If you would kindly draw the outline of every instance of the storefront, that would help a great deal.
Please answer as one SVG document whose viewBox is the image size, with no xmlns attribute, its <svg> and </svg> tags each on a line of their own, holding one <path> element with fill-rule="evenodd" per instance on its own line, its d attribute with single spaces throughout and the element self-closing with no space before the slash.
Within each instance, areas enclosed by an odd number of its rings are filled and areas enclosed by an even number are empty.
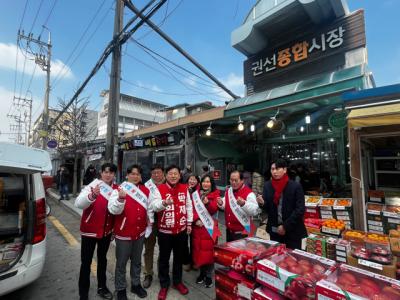
<svg viewBox="0 0 400 300">
<path fill-rule="evenodd" d="M 355 207 L 356 220 L 359 228 L 363 228 L 378 233 L 387 233 L 391 229 L 397 229 L 400 220 L 395 214 L 391 216 L 391 212 L 400 212 L 400 99 L 400 84 L 344 94 L 343 97 L 346 103 L 346 107 L 350 112 L 348 116 L 351 179 L 352 185 L 353 199 L 360 199 L 359 206 Z"/>
</svg>

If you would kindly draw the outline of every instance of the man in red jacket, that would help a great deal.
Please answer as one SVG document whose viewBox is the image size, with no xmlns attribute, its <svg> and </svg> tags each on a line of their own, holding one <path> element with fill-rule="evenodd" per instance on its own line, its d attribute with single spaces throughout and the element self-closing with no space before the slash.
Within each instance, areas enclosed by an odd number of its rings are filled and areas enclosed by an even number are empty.
<svg viewBox="0 0 400 300">
<path fill-rule="evenodd" d="M 81 263 L 79 279 L 79 291 L 80 299 L 84 300 L 88 299 L 90 283 L 90 269 L 94 251 L 97 244 L 97 272 L 98 288 L 97 292 L 99 296 L 105 299 L 112 299 L 112 294 L 109 290 L 106 285 L 107 252 L 109 248 L 114 221 L 114 217 L 109 212 L 107 208 L 108 202 L 113 198 L 124 197 L 124 191 L 118 192 L 118 185 L 112 183 L 114 178 L 117 168 L 114 164 L 106 163 L 101 166 L 101 180 L 96 179 L 84 188 L 76 199 L 75 204 L 76 207 L 83 209 L 80 228 L 81 234 Z"/>
<path fill-rule="evenodd" d="M 131 259 L 130 271 L 132 284 L 131 288 L 131 292 L 135 294 L 140 298 L 147 298 L 147 293 L 140 284 L 141 259 L 146 228 L 153 223 L 153 217 L 148 207 L 149 190 L 141 183 L 141 176 L 142 170 L 139 165 L 133 165 L 127 168 L 127 181 L 123 182 L 120 187 L 126 194 L 125 198 L 113 198 L 108 204 L 108 208 L 111 213 L 116 216 L 114 230 L 116 241 L 116 257 L 115 280 L 115 288 L 118 300 L 127 300 L 126 289 L 127 285 L 126 280 L 126 265 L 129 259 Z"/>
<path fill-rule="evenodd" d="M 180 168 L 174 165 L 170 165 L 166 170 L 166 183 L 158 186 L 160 196 L 154 198 L 152 204 L 155 212 L 157 212 L 158 233 L 159 255 L 159 275 L 161 288 L 158 297 L 159 300 L 165 300 L 167 295 L 170 284 L 169 267 L 169 261 L 172 250 L 173 252 L 173 286 L 183 295 L 188 294 L 188 289 L 182 282 L 182 259 L 184 254 L 183 250 L 187 241 L 187 234 L 191 234 L 192 226 L 191 228 L 193 218 L 192 203 L 188 193 L 187 185 L 179 183 L 180 177 Z"/>
<path fill-rule="evenodd" d="M 226 188 L 224 199 L 218 199 L 218 207 L 225 210 L 226 237 L 228 242 L 240 239 L 253 234 L 254 228 L 252 221 L 252 217 L 258 214 L 260 210 L 255 195 L 250 188 L 245 185 L 243 175 L 240 171 L 232 171 L 230 175 L 230 184 L 232 185 Z"/>
</svg>

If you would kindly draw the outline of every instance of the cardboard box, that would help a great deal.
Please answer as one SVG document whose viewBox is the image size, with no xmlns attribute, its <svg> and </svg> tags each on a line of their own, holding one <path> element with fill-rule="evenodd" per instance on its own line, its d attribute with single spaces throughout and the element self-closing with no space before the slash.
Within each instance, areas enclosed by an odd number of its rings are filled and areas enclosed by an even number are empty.
<svg viewBox="0 0 400 300">
<path fill-rule="evenodd" d="M 314 289 L 316 282 L 325 276 L 329 275 L 336 268 L 336 262 L 328 259 L 299 250 L 289 251 L 284 254 L 276 254 L 268 259 L 264 259 L 257 262 L 257 275 L 256 280 L 262 285 L 291 299 L 314 298 Z"/>
<path fill-rule="evenodd" d="M 230 293 L 216 286 L 215 288 L 216 296 L 216 300 L 243 300 L 245 299 L 232 293 Z"/>
<path fill-rule="evenodd" d="M 220 269 L 215 269 L 215 283 L 216 287 L 223 292 L 224 291 L 237 299 L 244 299 L 251 300 L 253 292 L 257 286 L 256 282 L 251 278 L 233 271 L 228 268 L 224 268 Z"/>
<path fill-rule="evenodd" d="M 350 266 L 352 266 L 374 273 L 388 277 L 392 278 L 396 278 L 396 273 L 397 267 L 396 269 L 397 258 L 393 256 L 392 263 L 389 265 L 385 265 L 370 261 L 357 258 L 353 257 L 352 255 L 348 255 L 347 259 Z"/>
<path fill-rule="evenodd" d="M 337 300 L 355 300 L 378 299 L 400 299 L 400 282 L 396 280 L 366 271 L 344 264 L 338 267 L 336 271 L 331 274 L 327 278 L 320 281 L 316 284 L 315 293 L 316 299 Z"/>
<path fill-rule="evenodd" d="M 252 300 L 282 300 L 286 299 L 285 297 L 265 287 L 260 287 L 256 289 L 255 289 L 253 293 Z"/>
<path fill-rule="evenodd" d="M 282 253 L 285 249 L 285 245 L 277 243 L 278 242 L 256 238 L 246 238 L 240 240 L 234 241 L 219 245 L 214 247 L 214 254 L 215 262 L 224 266 L 229 267 L 238 272 L 241 273 L 255 276 L 255 265 L 258 260 L 268 257 L 276 253 Z"/>
</svg>

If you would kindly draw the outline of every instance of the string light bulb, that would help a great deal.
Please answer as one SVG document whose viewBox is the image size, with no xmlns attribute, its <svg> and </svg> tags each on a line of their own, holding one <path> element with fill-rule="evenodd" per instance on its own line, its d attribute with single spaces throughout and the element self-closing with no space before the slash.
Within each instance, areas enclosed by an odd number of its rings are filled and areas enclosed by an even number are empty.
<svg viewBox="0 0 400 300">
<path fill-rule="evenodd" d="M 305 118 L 305 122 L 306 124 L 310 124 L 311 122 L 311 116 L 308 114 L 306 114 Z"/>
<path fill-rule="evenodd" d="M 255 132 L 255 124 L 253 124 L 255 123 L 251 124 L 250 129 L 251 132 Z"/>
<path fill-rule="evenodd" d="M 206 136 L 211 136 L 212 132 L 211 121 L 210 124 L 207 129 L 206 132 Z"/>
<path fill-rule="evenodd" d="M 244 126 L 243 122 L 240 117 L 239 115 L 238 125 L 238 129 L 239 131 L 243 131 L 244 130 Z"/>
</svg>

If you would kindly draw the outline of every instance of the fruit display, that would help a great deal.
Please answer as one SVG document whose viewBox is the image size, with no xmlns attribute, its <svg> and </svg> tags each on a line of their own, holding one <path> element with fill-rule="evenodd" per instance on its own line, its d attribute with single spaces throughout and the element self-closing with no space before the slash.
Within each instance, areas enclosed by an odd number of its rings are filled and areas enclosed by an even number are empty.
<svg viewBox="0 0 400 300">
<path fill-rule="evenodd" d="M 321 206 L 333 206 L 335 203 L 336 199 L 334 198 L 323 198 L 320 203 Z"/>
<path fill-rule="evenodd" d="M 335 206 L 341 206 L 348 207 L 352 206 L 352 199 L 348 198 L 338 198 L 340 199 L 336 199 Z"/>
<path fill-rule="evenodd" d="M 319 196 L 305 196 L 305 201 L 306 207 L 309 203 L 311 205 L 315 205 L 319 204 L 319 203 L 321 199 L 321 197 Z"/>
<path fill-rule="evenodd" d="M 368 248 L 362 245 L 353 244 L 351 253 L 353 257 L 378 263 L 378 264 L 389 265 L 392 263 L 392 258 L 390 248 L 380 247 L 382 246 L 376 246 L 372 248 Z"/>
<path fill-rule="evenodd" d="M 268 259 L 261 260 L 257 262 L 257 281 L 261 284 L 275 291 L 279 292 L 288 298 L 296 300 L 305 299 L 314 299 L 314 289 L 316 282 L 324 278 L 332 272 L 336 266 L 336 262 L 322 257 L 298 250 L 288 251 L 284 254 L 272 256 Z"/>
<path fill-rule="evenodd" d="M 324 257 L 327 257 L 327 237 L 323 235 L 317 234 L 309 234 L 309 235 L 306 240 L 306 251 L 309 253 L 317 255 Z"/>
<path fill-rule="evenodd" d="M 383 205 L 381 204 L 371 203 L 367 203 L 367 210 L 376 211 L 382 211 L 383 209 Z"/>
<path fill-rule="evenodd" d="M 322 226 L 326 226 L 325 227 L 334 229 L 343 230 L 345 229 L 345 224 L 343 220 L 329 219 L 323 222 Z"/>
<path fill-rule="evenodd" d="M 399 213 L 398 214 L 400 213 L 400 206 L 396 205 L 386 205 L 384 209 L 385 212 Z"/>
<path fill-rule="evenodd" d="M 352 230 L 347 230 L 343 232 L 343 238 L 346 240 L 350 241 L 363 242 L 366 237 L 367 234 L 366 233 L 362 231 Z"/>
<path fill-rule="evenodd" d="M 318 282 L 315 289 L 316 299 L 358 299 L 387 300 L 400 300 L 400 282 L 396 280 L 382 276 L 347 265 L 342 264 L 330 275 L 325 279 Z"/>
<path fill-rule="evenodd" d="M 368 233 L 366 237 L 366 241 L 374 242 L 378 243 L 387 244 L 389 243 L 389 237 L 387 235 L 372 233 Z"/>
<path fill-rule="evenodd" d="M 230 299 L 244 299 L 251 300 L 253 292 L 257 285 L 253 278 L 240 274 L 228 268 L 217 268 L 215 271 L 215 285 L 222 293 L 230 295 Z"/>
<path fill-rule="evenodd" d="M 350 252 L 351 248 L 350 246 L 350 242 L 346 240 L 338 238 L 332 238 L 332 237 L 327 239 L 327 258 L 330 259 L 343 263 L 347 263 L 347 256 Z"/>
<path fill-rule="evenodd" d="M 231 268 L 237 272 L 255 276 L 255 263 L 259 260 L 270 256 L 276 253 L 281 253 L 285 250 L 285 245 L 272 241 L 255 238 L 246 238 L 244 239 L 238 240 L 218 245 L 214 247 L 214 254 L 215 262 L 224 266 Z"/>
</svg>

